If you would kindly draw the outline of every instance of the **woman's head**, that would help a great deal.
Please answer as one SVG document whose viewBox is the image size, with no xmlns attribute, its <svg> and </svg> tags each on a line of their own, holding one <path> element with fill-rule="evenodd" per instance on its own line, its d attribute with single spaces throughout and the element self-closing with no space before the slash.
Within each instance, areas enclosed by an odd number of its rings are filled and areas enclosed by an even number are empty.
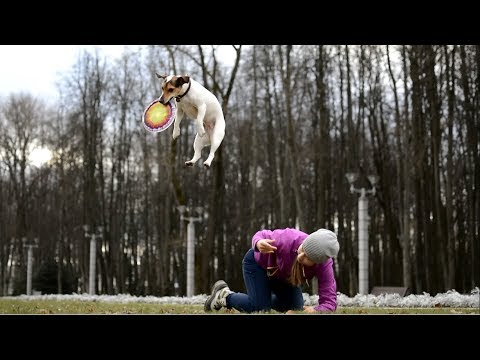
<svg viewBox="0 0 480 360">
<path fill-rule="evenodd" d="M 322 228 L 312 233 L 305 238 L 303 242 L 299 248 L 299 253 L 302 252 L 311 263 L 317 264 L 322 263 L 331 258 L 337 256 L 339 249 L 339 244 L 335 233 L 327 229 Z"/>
<path fill-rule="evenodd" d="M 311 266 L 315 265 L 315 262 L 307 256 L 304 250 L 302 245 L 300 245 L 297 251 L 297 262 L 305 266 Z"/>
<path fill-rule="evenodd" d="M 337 256 L 339 249 L 339 245 L 336 234 L 331 231 L 326 229 L 320 229 L 307 236 L 297 250 L 297 257 L 292 267 L 291 275 L 289 280 L 292 285 L 297 286 L 303 282 L 304 276 L 303 266 L 311 266 L 322 263 L 331 258 Z"/>
</svg>

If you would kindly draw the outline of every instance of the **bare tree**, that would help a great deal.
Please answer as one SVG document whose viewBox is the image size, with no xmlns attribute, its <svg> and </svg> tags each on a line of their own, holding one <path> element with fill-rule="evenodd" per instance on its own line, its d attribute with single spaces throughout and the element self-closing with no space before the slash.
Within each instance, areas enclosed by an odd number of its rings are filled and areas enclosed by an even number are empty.
<svg viewBox="0 0 480 360">
<path fill-rule="evenodd" d="M 456 46 L 452 47 L 451 52 L 445 44 L 443 49 L 445 58 L 446 70 L 446 90 L 448 99 L 447 132 L 448 132 L 447 139 L 448 145 L 446 165 L 446 171 L 444 174 L 446 210 L 447 244 L 447 251 L 446 253 L 448 262 L 447 266 L 448 274 L 446 281 L 447 288 L 451 289 L 455 287 L 455 238 L 453 226 L 454 222 L 453 207 L 453 185 L 452 187 L 454 173 L 453 156 L 453 133 L 455 98 L 455 56 Z"/>
<path fill-rule="evenodd" d="M 277 50 L 280 61 L 280 72 L 282 77 L 284 98 L 286 107 L 287 127 L 287 143 L 289 151 L 289 161 L 292 169 L 291 174 L 293 191 L 295 195 L 294 202 L 295 200 L 296 219 L 300 228 L 305 228 L 305 223 L 303 213 L 303 202 L 301 192 L 300 190 L 298 162 L 294 127 L 293 123 L 292 104 L 293 93 L 291 84 L 292 80 L 292 73 L 291 54 L 293 47 L 292 45 L 287 45 L 285 50 L 282 49 L 282 46 L 278 46 Z"/>
<path fill-rule="evenodd" d="M 73 103 L 71 107 L 75 108 L 75 121 L 78 122 L 81 130 L 80 141 L 82 145 L 82 152 L 84 168 L 82 173 L 83 191 L 83 215 L 82 223 L 89 226 L 89 231 L 98 231 L 105 223 L 105 198 L 104 194 L 105 182 L 103 171 L 103 137 L 104 123 L 107 117 L 108 110 L 106 106 L 107 76 L 105 60 L 97 54 L 93 55 L 85 51 L 78 59 L 71 73 L 65 80 L 64 87 Z M 88 261 L 87 242 L 84 241 L 82 248 L 83 258 L 81 269 L 83 279 L 87 278 Z M 106 265 L 104 256 L 97 257 L 100 275 L 103 279 L 102 285 L 106 287 Z M 100 248 L 103 243 L 97 243 Z M 106 239 L 102 235 L 102 242 Z"/>
</svg>

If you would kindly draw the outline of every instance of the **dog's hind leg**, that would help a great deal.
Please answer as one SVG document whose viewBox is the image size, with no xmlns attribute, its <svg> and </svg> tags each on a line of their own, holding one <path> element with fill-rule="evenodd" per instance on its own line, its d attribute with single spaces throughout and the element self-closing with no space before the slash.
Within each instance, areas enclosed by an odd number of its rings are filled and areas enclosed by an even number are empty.
<svg viewBox="0 0 480 360">
<path fill-rule="evenodd" d="M 216 151 L 220 145 L 224 137 L 225 131 L 225 127 L 220 125 L 221 126 L 215 126 L 211 135 L 211 140 L 209 156 L 208 157 L 203 164 L 205 167 L 209 168 L 214 157 Z"/>
<path fill-rule="evenodd" d="M 196 124 L 197 122 L 197 134 L 201 135 L 200 136 L 200 137 L 204 137 L 206 132 L 204 125 L 205 124 L 203 124 L 207 106 L 206 105 L 204 102 L 202 105 L 198 106 L 197 113 Z"/>
<path fill-rule="evenodd" d="M 201 150 L 202 150 L 204 146 L 208 145 L 208 136 L 200 137 L 198 133 L 197 133 L 195 137 L 194 144 L 193 143 L 194 153 L 193 158 L 190 160 L 185 162 L 185 165 L 189 166 L 193 166 L 198 160 L 201 156 Z"/>
</svg>

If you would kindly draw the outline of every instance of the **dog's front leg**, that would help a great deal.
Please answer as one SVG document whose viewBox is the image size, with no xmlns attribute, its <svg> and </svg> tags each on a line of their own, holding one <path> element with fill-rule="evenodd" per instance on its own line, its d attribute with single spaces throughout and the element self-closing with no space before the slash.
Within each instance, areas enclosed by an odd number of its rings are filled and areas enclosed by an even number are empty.
<svg viewBox="0 0 480 360">
<path fill-rule="evenodd" d="M 180 124 L 183 118 L 184 114 L 182 110 L 177 106 L 176 116 L 174 122 L 174 127 L 172 136 L 174 141 L 180 134 Z"/>
<path fill-rule="evenodd" d="M 197 120 L 196 118 L 197 126 L 197 132 L 200 137 L 203 137 L 205 134 L 205 130 L 203 122 L 207 107 L 205 103 L 204 103 L 198 107 Z"/>
</svg>

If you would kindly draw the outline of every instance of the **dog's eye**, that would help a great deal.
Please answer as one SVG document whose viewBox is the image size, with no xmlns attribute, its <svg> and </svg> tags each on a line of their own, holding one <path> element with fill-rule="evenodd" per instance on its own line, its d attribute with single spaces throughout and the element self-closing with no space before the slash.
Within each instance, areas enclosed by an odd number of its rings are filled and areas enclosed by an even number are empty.
<svg viewBox="0 0 480 360">
<path fill-rule="evenodd" d="M 173 92 L 174 89 L 171 88 L 167 90 L 170 92 Z"/>
</svg>

